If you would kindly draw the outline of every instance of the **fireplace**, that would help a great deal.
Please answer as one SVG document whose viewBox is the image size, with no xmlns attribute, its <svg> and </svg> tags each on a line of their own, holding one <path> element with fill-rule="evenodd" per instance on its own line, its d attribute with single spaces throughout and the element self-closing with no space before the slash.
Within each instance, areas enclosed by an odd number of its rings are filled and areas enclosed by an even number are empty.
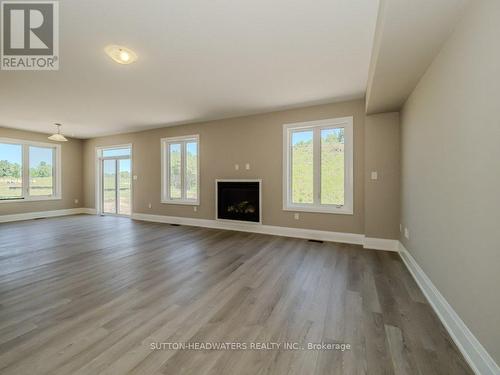
<svg viewBox="0 0 500 375">
<path fill-rule="evenodd" d="M 216 180 L 216 219 L 221 220 L 242 221 L 252 223 L 261 223 L 261 180 Z"/>
</svg>

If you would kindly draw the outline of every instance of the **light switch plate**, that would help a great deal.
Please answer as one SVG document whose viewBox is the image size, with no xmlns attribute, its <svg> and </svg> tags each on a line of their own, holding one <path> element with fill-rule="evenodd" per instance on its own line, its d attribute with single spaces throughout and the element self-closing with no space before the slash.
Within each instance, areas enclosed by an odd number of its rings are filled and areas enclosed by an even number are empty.
<svg viewBox="0 0 500 375">
<path fill-rule="evenodd" d="M 247 162 L 245 166 L 246 170 L 250 170 L 250 164 L 248 163 Z"/>
<path fill-rule="evenodd" d="M 235 170 L 239 170 L 239 164 L 235 164 L 234 166 Z"/>
<path fill-rule="evenodd" d="M 134 175 L 133 178 L 133 180 L 137 180 L 138 179 L 137 175 Z"/>
<path fill-rule="evenodd" d="M 299 220 L 300 216 L 299 213 L 294 213 L 294 218 L 295 220 Z"/>
<path fill-rule="evenodd" d="M 378 180 L 378 172 L 376 171 L 372 171 L 371 174 L 371 180 Z"/>
</svg>

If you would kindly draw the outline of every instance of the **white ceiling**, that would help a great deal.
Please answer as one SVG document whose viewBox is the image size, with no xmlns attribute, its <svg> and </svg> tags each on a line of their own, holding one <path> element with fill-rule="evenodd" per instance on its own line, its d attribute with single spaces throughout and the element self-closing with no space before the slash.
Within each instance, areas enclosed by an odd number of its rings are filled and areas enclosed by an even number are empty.
<svg viewBox="0 0 500 375">
<path fill-rule="evenodd" d="M 245 1 L 223 0 L 133 0 L 60 0 L 60 70 L 53 72 L 0 71 L 0 126 L 52 133 L 54 122 L 62 122 L 64 134 L 85 138 L 210 119 L 229 117 L 364 96 L 378 7 L 377 0 L 259 0 Z M 136 64 L 125 66 L 116 64 L 103 53 L 106 44 L 125 45 L 138 53 L 139 59 Z"/>
<path fill-rule="evenodd" d="M 399 110 L 441 48 L 443 44 L 450 35 L 470 0 L 381 0 L 371 63 L 366 99 L 367 114 L 394 111 Z"/>
</svg>

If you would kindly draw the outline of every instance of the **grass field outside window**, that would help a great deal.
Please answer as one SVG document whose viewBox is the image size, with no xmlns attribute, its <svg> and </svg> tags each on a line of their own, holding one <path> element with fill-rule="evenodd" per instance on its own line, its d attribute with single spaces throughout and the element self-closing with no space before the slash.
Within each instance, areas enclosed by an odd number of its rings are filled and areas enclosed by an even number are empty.
<svg viewBox="0 0 500 375">
<path fill-rule="evenodd" d="M 342 118 L 287 125 L 284 126 L 285 169 L 284 180 L 284 209 L 315 212 L 352 213 L 352 118 Z"/>
</svg>

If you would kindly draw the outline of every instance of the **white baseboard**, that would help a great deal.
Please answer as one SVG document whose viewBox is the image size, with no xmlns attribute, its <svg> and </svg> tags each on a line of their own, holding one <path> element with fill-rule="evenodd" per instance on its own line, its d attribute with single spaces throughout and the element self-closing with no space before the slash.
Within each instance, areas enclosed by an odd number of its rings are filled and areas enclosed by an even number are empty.
<svg viewBox="0 0 500 375">
<path fill-rule="evenodd" d="M 286 227 L 254 224 L 250 223 L 238 223 L 205 219 L 200 219 L 184 217 L 180 217 L 134 213 L 132 219 L 137 220 L 202 227 L 227 230 L 232 230 L 290 237 L 353 244 L 362 245 L 366 248 L 381 250 L 398 251 L 398 241 L 372 238 L 368 239 L 368 243 L 366 242 L 367 238 L 362 234 L 325 231 L 308 229 Z"/>
<path fill-rule="evenodd" d="M 79 214 L 85 214 L 89 213 L 92 209 L 82 208 L 74 208 L 70 209 L 66 209 L 46 211 L 31 212 L 25 213 L 4 215 L 0 215 L 0 223 L 27 220 L 52 217 L 72 215 Z"/>
<path fill-rule="evenodd" d="M 398 251 L 398 241 L 385 239 L 371 238 L 367 238 L 363 234 L 336 232 L 307 229 L 245 223 L 241 223 L 184 217 L 180 217 L 134 213 L 131 217 L 136 220 L 193 226 L 227 230 L 232 230 L 281 236 L 352 244 L 361 245 L 365 248 L 369 249 L 393 251 Z M 69 215 L 82 214 L 96 215 L 98 211 L 94 208 L 76 208 L 69 209 L 33 212 L 19 214 L 5 215 L 0 215 L 0 223 Z"/>
<path fill-rule="evenodd" d="M 399 242 L 398 240 L 386 239 L 377 238 L 365 237 L 363 247 L 369 249 L 381 250 L 392 251 L 396 252 L 399 251 Z"/>
<path fill-rule="evenodd" d="M 399 243 L 399 253 L 403 261 L 424 294 L 443 324 L 468 363 L 476 374 L 481 375 L 500 375 L 500 368 L 486 350 L 472 333 L 450 305 L 411 255 L 401 243 Z"/>
<path fill-rule="evenodd" d="M 97 215 L 97 210 L 94 208 L 80 208 L 81 212 L 80 213 L 84 214 L 93 215 Z"/>
</svg>

